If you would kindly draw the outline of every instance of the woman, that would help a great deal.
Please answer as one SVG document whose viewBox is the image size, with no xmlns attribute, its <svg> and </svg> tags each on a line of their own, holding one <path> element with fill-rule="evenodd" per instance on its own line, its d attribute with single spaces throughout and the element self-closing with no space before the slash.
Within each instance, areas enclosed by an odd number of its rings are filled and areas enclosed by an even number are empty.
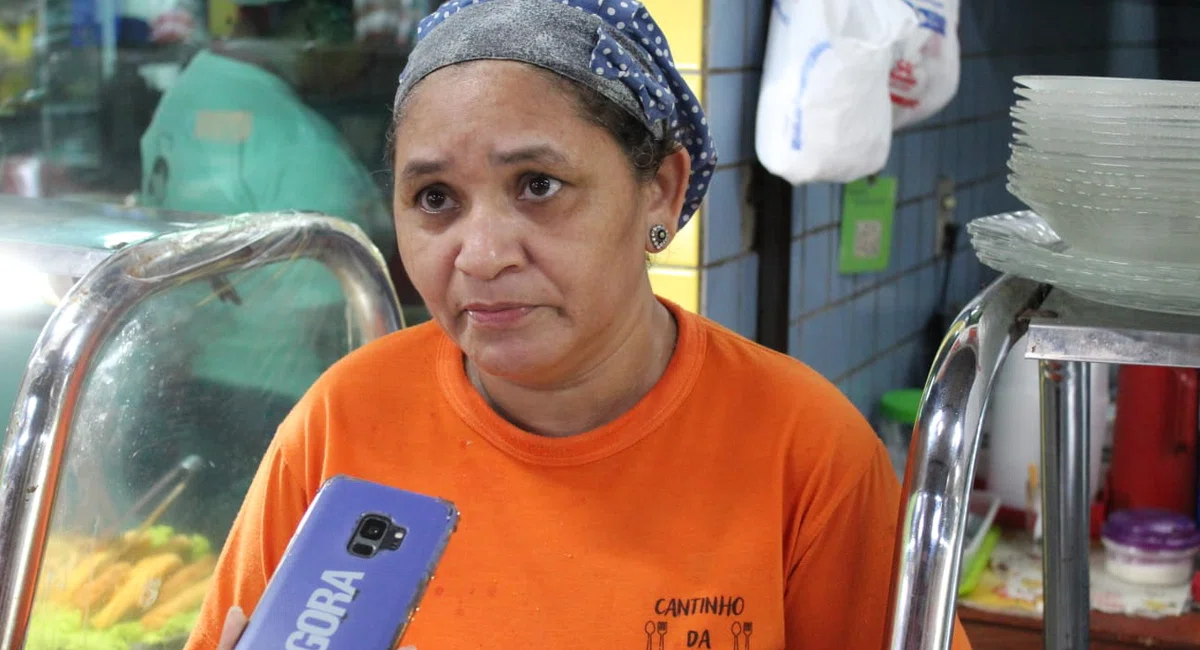
<svg viewBox="0 0 1200 650">
<path fill-rule="evenodd" d="M 309 500 L 325 479 L 339 472 L 451 499 L 464 517 L 404 642 L 421 650 L 484 648 L 879 648 L 883 640 L 899 490 L 888 456 L 868 424 L 830 384 L 797 361 L 767 350 L 652 295 L 644 256 L 663 249 L 699 206 L 715 161 L 704 114 L 672 65 L 667 44 L 649 14 L 632 0 L 457 0 L 426 19 L 397 91 L 394 143 L 396 220 L 401 259 L 436 321 L 393 334 L 350 355 L 320 379 L 278 431 L 231 534 L 189 650 L 228 648 L 255 604 Z M 969 647 L 959 630 L 956 648 Z"/>
</svg>

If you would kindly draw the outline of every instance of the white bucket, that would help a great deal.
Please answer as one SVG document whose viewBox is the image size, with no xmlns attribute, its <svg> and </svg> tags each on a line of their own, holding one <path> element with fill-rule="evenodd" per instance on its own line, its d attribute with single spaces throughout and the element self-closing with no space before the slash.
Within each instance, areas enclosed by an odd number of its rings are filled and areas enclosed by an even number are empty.
<svg viewBox="0 0 1200 650">
<path fill-rule="evenodd" d="M 989 492 L 999 497 L 1003 507 L 1026 510 L 1026 488 L 1030 466 L 1038 468 L 1039 482 L 1043 475 L 1040 465 L 1040 398 L 1038 361 L 1025 358 L 1026 340 L 1023 336 L 1012 349 L 994 383 L 983 427 L 990 440 L 985 469 Z M 1109 395 L 1109 368 L 1102 364 L 1093 364 L 1091 374 L 1091 428 L 1089 436 L 1089 503 L 1094 499 L 1100 487 L 1101 463 L 1106 431 Z"/>
</svg>

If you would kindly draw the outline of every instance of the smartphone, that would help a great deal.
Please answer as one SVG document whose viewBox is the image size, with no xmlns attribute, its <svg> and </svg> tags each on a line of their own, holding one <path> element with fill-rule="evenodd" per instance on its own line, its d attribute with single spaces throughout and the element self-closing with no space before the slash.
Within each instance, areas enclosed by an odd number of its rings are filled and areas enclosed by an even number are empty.
<svg viewBox="0 0 1200 650">
<path fill-rule="evenodd" d="M 275 648 L 294 650 L 393 650 L 399 643 L 456 528 L 460 514 L 450 501 L 343 476 L 335 476 L 324 483 L 305 513 L 235 649 L 240 650 Z"/>
</svg>

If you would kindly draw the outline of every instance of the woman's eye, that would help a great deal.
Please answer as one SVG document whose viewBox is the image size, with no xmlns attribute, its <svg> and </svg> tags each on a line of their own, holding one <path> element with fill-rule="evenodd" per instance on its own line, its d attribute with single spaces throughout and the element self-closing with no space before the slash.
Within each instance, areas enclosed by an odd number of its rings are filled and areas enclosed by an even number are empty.
<svg viewBox="0 0 1200 650">
<path fill-rule="evenodd" d="M 457 205 L 444 189 L 439 187 L 432 187 L 421 191 L 417 196 L 416 204 L 423 211 L 434 213 L 440 212 L 457 207 Z"/>
<path fill-rule="evenodd" d="M 530 177 L 527 181 L 524 189 L 520 198 L 537 200 L 550 198 L 556 194 L 562 187 L 562 182 L 546 175 L 538 174 Z"/>
</svg>

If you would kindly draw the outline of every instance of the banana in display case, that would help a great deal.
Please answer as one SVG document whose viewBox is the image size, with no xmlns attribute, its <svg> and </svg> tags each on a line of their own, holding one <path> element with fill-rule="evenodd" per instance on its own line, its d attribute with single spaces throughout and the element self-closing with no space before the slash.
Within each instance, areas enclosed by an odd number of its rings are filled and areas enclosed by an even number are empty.
<svg viewBox="0 0 1200 650">
<path fill-rule="evenodd" d="M 14 202 L 0 199 L 0 269 L 19 269 L 33 291 L 21 292 L 22 312 L 0 287 L 0 330 L 15 324 L 38 335 L 1 337 L 33 348 L 6 354 L 28 358 L 14 394 L 2 401 L 12 404 L 0 472 L 0 650 L 176 650 L 184 645 L 209 587 L 217 556 L 276 427 L 311 383 L 330 365 L 361 344 L 402 327 L 404 321 L 382 257 L 358 228 L 344 221 L 310 213 L 268 213 L 204 219 L 173 215 L 167 223 L 108 213 L 103 221 L 106 235 L 80 238 L 93 206 L 64 207 L 60 202 Z M 57 236 L 44 238 L 37 233 L 49 229 Z M 64 226 L 77 235 L 63 238 Z"/>
<path fill-rule="evenodd" d="M 211 581 L 218 551 L 204 534 L 183 532 L 168 524 L 159 523 L 205 465 L 199 456 L 189 456 L 155 483 L 133 506 L 132 515 L 151 504 L 155 505 L 137 527 L 113 533 L 106 531 L 94 536 L 65 533 L 51 535 L 45 545 L 34 601 L 34 612 L 25 641 L 26 650 L 144 649 L 181 647 L 193 625 Z"/>
<path fill-rule="evenodd" d="M 26 650 L 115 650 L 140 647 L 181 647 L 195 620 L 210 583 L 217 556 L 210 543 L 203 535 L 186 535 L 164 525 L 128 531 L 112 541 L 93 538 L 52 538 L 47 542 L 34 613 L 25 642 Z"/>
</svg>

